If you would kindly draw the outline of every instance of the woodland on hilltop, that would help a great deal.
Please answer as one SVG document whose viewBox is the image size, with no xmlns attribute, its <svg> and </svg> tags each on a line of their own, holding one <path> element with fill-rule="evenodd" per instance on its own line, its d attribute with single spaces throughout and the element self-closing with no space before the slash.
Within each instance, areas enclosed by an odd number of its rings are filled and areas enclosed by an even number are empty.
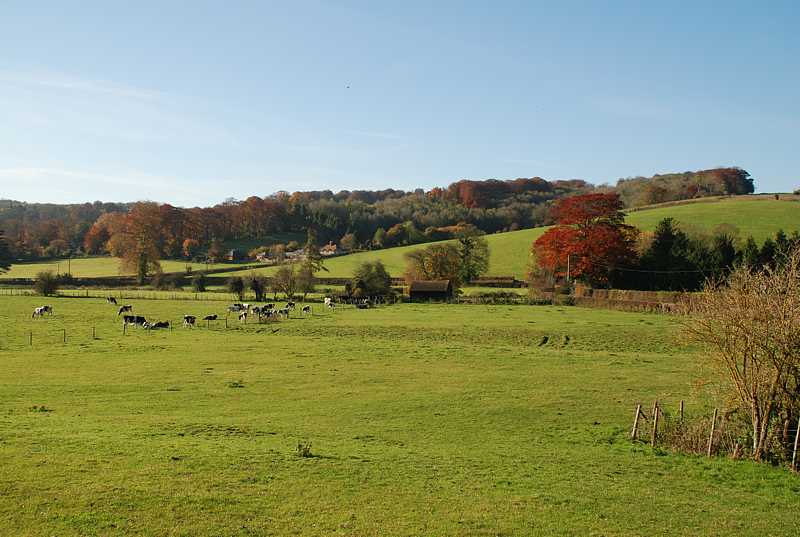
<svg viewBox="0 0 800 537">
<path fill-rule="evenodd" d="M 14 259 L 28 260 L 79 255 L 113 255 L 127 259 L 134 264 L 148 262 L 130 253 L 131 247 L 137 251 L 150 250 L 149 258 L 219 258 L 227 247 L 238 242 L 270 244 L 284 242 L 280 235 L 315 230 L 321 244 L 329 242 L 340 243 L 344 250 L 388 247 L 454 238 L 468 225 L 487 233 L 515 230 L 554 223 L 549 210 L 551 202 L 571 196 L 590 193 L 617 192 L 624 207 L 714 195 L 752 193 L 754 188 L 752 179 L 746 171 L 736 168 L 719 169 L 622 179 L 613 187 L 606 185 L 595 186 L 579 179 L 548 181 L 537 177 L 511 180 L 459 181 L 442 188 L 409 192 L 400 190 L 279 192 L 265 197 L 253 196 L 241 201 L 229 200 L 212 207 L 181 208 L 153 202 L 121 203 L 91 203 L 68 205 L 28 203 L 0 199 L 0 228 L 4 233 Z"/>
</svg>

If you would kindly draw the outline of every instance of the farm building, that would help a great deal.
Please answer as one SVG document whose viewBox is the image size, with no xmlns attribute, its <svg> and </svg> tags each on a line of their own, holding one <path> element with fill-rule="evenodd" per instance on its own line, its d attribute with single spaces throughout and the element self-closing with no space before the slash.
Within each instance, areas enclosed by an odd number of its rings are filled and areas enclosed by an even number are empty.
<svg viewBox="0 0 800 537">
<path fill-rule="evenodd" d="M 409 285 L 409 296 L 411 301 L 428 300 L 447 300 L 453 297 L 453 288 L 450 280 L 436 280 L 428 281 L 414 280 Z"/>
<path fill-rule="evenodd" d="M 328 243 L 328 244 L 319 249 L 322 256 L 328 257 L 336 255 L 337 251 L 337 245 L 331 242 Z"/>
</svg>

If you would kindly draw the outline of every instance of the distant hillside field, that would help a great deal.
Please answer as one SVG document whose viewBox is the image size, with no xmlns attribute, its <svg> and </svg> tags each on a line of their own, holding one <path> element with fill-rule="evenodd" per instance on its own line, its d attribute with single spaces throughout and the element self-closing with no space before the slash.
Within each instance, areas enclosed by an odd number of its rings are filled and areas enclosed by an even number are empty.
<svg viewBox="0 0 800 537">
<path fill-rule="evenodd" d="M 7 272 L 0 275 L 0 279 L 19 278 L 34 278 L 38 272 L 49 271 L 62 274 L 67 273 L 69 267 L 73 276 L 77 278 L 100 277 L 110 277 L 128 275 L 133 275 L 132 272 L 121 271 L 119 259 L 110 257 L 98 257 L 94 258 L 73 258 L 69 264 L 65 259 L 32 263 L 16 264 Z M 177 272 L 184 271 L 188 263 L 194 271 L 206 269 L 216 269 L 236 265 L 230 264 L 210 264 L 192 263 L 176 260 L 163 260 L 161 265 L 164 272 Z"/>
<path fill-rule="evenodd" d="M 780 229 L 790 233 L 796 230 L 800 231 L 800 201 L 791 199 L 776 200 L 770 196 L 749 196 L 740 198 L 727 198 L 686 202 L 679 204 L 665 204 L 631 212 L 626 221 L 644 230 L 652 230 L 661 219 L 671 217 L 684 224 L 710 230 L 721 224 L 729 224 L 738 228 L 740 241 L 752 235 L 760 242 Z M 491 249 L 489 274 L 495 276 L 513 276 L 524 279 L 527 266 L 530 246 L 547 228 L 535 228 L 486 236 Z M 325 264 L 329 271 L 319 276 L 343 278 L 351 276 L 355 268 L 362 262 L 380 259 L 393 276 L 402 276 L 405 267 L 404 253 L 424 247 L 431 243 L 421 244 L 352 254 L 327 260 Z M 91 258 L 72 260 L 72 272 L 75 277 L 112 276 L 120 274 L 118 261 L 113 258 Z M 33 277 L 40 270 L 56 270 L 58 264 L 62 273 L 66 271 L 66 260 L 50 262 L 14 265 L 11 270 L 0 278 Z M 161 263 L 165 272 L 183 271 L 187 263 L 169 260 Z M 256 270 L 260 274 L 271 275 L 276 271 L 275 266 Z M 193 270 L 200 270 L 206 267 L 202 264 L 193 264 Z M 218 279 L 226 277 L 225 272 L 211 277 Z M 228 265 L 220 264 L 208 268 L 221 268 Z M 238 272 L 240 276 L 248 272 Z"/>
<path fill-rule="evenodd" d="M 679 222 L 704 229 L 710 230 L 721 224 L 731 224 L 739 229 L 739 237 L 742 241 L 752 234 L 759 243 L 780 229 L 790 232 L 800 229 L 800 202 L 793 200 L 777 200 L 765 197 L 729 198 L 672 205 L 658 206 L 630 213 L 625 221 L 644 230 L 652 230 L 662 218 L 672 217 Z M 523 279 L 526 271 L 530 246 L 547 228 L 535 228 L 486 236 L 491 252 L 489 274 L 495 276 L 513 276 Z M 349 277 L 360 262 L 381 259 L 392 276 L 402 276 L 405 266 L 403 254 L 431 243 L 366 252 L 361 252 L 328 260 L 325 265 L 330 271 L 320 276 L 335 277 Z M 272 267 L 258 270 L 262 274 L 272 274 L 277 268 Z"/>
</svg>

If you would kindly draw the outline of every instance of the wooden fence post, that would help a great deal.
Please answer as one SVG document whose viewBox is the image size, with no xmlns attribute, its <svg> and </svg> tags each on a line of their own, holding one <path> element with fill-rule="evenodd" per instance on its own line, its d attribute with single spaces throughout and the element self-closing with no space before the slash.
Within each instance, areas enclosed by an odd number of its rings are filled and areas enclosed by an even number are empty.
<svg viewBox="0 0 800 537">
<path fill-rule="evenodd" d="M 96 338 L 96 329 L 93 325 L 92 330 L 92 339 L 95 340 Z"/>
<path fill-rule="evenodd" d="M 710 433 L 708 442 L 707 451 L 707 456 L 711 458 L 713 446 L 713 441 L 715 430 L 716 423 L 718 412 L 719 411 L 715 408 L 713 413 Z"/>
<path fill-rule="evenodd" d="M 798 445 L 800 441 L 800 418 L 799 418 L 793 446 L 792 465 L 792 469 L 796 472 L 798 468 L 797 463 L 797 457 Z"/>
<path fill-rule="evenodd" d="M 682 422 L 684 418 L 684 400 L 681 400 L 680 403 L 679 407 L 679 411 L 680 421 Z"/>
<path fill-rule="evenodd" d="M 65 345 L 66 343 L 66 329 L 62 329 L 62 341 Z"/>
<path fill-rule="evenodd" d="M 29 331 L 29 345 L 32 346 L 32 331 Z"/>
<path fill-rule="evenodd" d="M 638 423 L 641 412 L 641 404 L 637 404 L 631 436 L 631 440 L 634 441 L 636 440 L 638 428 Z"/>
<path fill-rule="evenodd" d="M 123 322 L 123 336 L 126 335 L 126 331 L 127 323 Z"/>
<path fill-rule="evenodd" d="M 654 404 L 653 417 L 653 424 L 651 442 L 651 447 L 655 447 L 656 443 L 657 435 L 658 420 L 660 411 L 656 400 L 656 404 Z"/>
</svg>

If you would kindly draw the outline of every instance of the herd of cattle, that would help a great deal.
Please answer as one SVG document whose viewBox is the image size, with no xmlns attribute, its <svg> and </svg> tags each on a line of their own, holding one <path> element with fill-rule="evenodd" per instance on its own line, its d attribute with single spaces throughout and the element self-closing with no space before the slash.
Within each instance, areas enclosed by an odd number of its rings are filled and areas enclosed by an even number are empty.
<svg viewBox="0 0 800 537">
<path fill-rule="evenodd" d="M 267 321 L 276 321 L 289 318 L 291 313 L 296 307 L 295 302 L 289 301 L 279 308 L 273 302 L 259 306 L 246 303 L 234 303 L 228 307 L 226 316 L 232 313 L 237 315 L 240 322 L 246 323 L 249 318 L 255 318 L 259 323 Z M 133 305 L 129 304 L 119 305 L 116 298 L 108 296 L 105 301 L 109 304 L 118 306 L 117 317 L 122 319 L 123 327 L 132 326 L 147 329 L 168 329 L 172 327 L 170 321 L 149 321 L 143 316 L 133 314 Z M 49 305 L 44 305 L 35 308 L 32 317 L 37 318 L 46 314 L 53 315 L 53 307 Z M 196 326 L 199 317 L 193 315 L 183 315 L 183 327 L 192 328 Z M 354 304 L 359 309 L 366 309 L 375 304 L 371 299 L 363 299 Z M 331 297 L 324 297 L 324 306 L 330 310 L 334 310 L 336 306 Z M 208 323 L 220 319 L 217 314 L 205 315 L 201 320 Z M 300 312 L 304 316 L 314 314 L 310 305 L 303 305 Z"/>
</svg>

